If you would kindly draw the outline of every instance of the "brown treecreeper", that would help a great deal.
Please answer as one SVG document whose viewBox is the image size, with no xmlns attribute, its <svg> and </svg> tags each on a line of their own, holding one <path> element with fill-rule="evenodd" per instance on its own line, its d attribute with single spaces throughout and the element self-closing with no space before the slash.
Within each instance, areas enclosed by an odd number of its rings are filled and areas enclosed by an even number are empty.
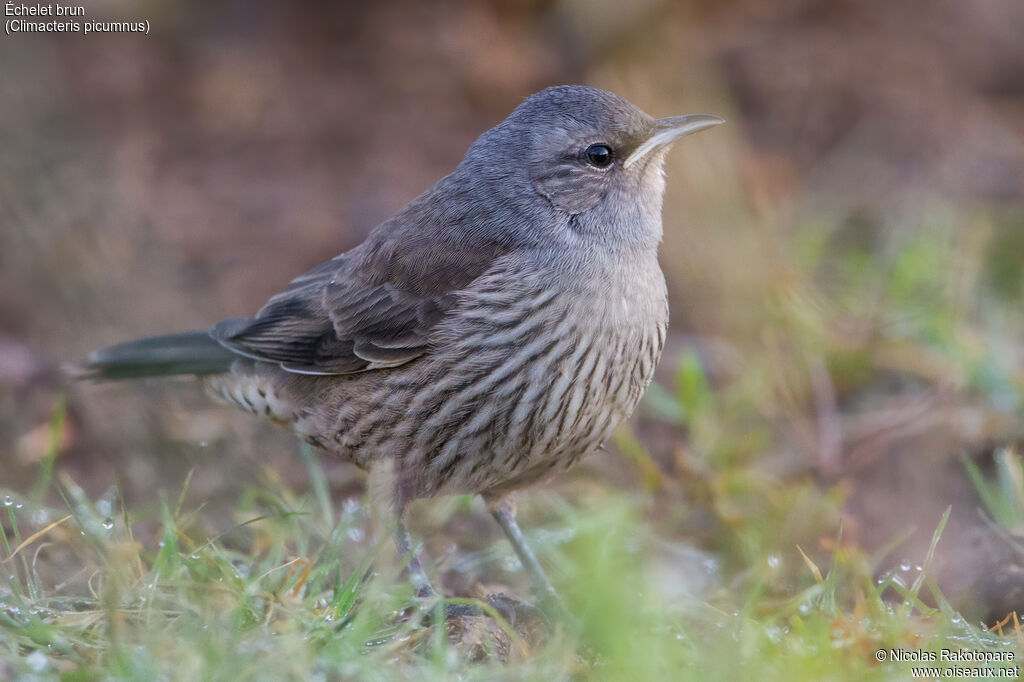
<svg viewBox="0 0 1024 682">
<path fill-rule="evenodd" d="M 102 380 L 178 374 L 199 375 L 217 398 L 283 424 L 310 443 L 370 471 L 387 469 L 398 544 L 419 597 L 435 596 L 400 519 L 408 503 L 418 498 L 459 493 L 481 494 L 529 572 L 540 602 L 561 609 L 559 600 L 517 524 L 508 494 L 593 452 L 634 409 L 650 381 L 664 345 L 668 315 L 665 284 L 656 254 L 662 235 L 663 161 L 672 141 L 723 122 L 715 116 L 678 116 L 656 120 L 616 94 L 581 86 L 561 86 L 531 96 L 497 126 L 481 135 L 455 170 L 372 231 L 362 244 L 298 277 L 254 316 L 225 320 L 210 330 L 133 341 L 94 352 L 82 368 L 84 375 Z"/>
</svg>

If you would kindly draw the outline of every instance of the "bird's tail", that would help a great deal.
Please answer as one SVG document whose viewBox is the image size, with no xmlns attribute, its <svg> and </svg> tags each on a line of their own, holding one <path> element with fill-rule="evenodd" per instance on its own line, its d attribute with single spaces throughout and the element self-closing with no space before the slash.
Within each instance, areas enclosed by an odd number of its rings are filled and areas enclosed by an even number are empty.
<svg viewBox="0 0 1024 682">
<path fill-rule="evenodd" d="M 77 378 L 100 380 L 116 380 L 158 376 L 181 375 L 203 375 L 227 372 L 238 356 L 222 346 L 205 331 L 196 331 L 146 338 L 127 342 L 94 351 L 84 363 L 70 368 L 70 373 Z"/>
</svg>

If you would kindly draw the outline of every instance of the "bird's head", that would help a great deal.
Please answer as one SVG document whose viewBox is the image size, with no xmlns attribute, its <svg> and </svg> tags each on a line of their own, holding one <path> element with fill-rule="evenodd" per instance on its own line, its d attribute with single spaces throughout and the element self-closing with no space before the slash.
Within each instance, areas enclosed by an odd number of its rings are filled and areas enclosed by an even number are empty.
<svg viewBox="0 0 1024 682">
<path fill-rule="evenodd" d="M 667 150 L 679 138 L 723 123 L 720 117 L 705 115 L 689 115 L 655 119 L 618 95 L 586 86 L 557 86 L 542 91 L 526 99 L 505 121 L 483 135 L 470 149 L 465 160 L 477 172 L 504 186 L 499 193 L 524 193 L 546 203 L 555 214 L 563 216 L 566 229 L 574 229 L 609 242 L 657 243 L 661 235 L 661 207 L 664 188 L 663 164 Z"/>
</svg>

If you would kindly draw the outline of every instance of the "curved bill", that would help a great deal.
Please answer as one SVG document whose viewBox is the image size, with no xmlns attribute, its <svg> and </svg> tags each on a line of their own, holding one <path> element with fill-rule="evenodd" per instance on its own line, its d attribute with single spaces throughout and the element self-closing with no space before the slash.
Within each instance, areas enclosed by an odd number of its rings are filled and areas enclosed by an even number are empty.
<svg viewBox="0 0 1024 682">
<path fill-rule="evenodd" d="M 662 148 L 670 144 L 681 137 L 701 131 L 725 123 L 724 119 L 711 115 L 684 115 L 664 118 L 657 120 L 651 135 L 630 154 L 623 164 L 623 168 L 628 168 L 637 161 L 655 149 Z"/>
</svg>

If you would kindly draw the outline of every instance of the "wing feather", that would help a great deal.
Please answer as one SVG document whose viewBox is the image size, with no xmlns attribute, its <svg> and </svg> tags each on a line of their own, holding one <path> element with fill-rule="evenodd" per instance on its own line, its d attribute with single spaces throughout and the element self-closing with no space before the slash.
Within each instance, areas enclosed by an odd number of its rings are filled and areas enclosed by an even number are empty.
<svg viewBox="0 0 1024 682">
<path fill-rule="evenodd" d="M 257 360 L 276 363 L 288 371 L 302 374 L 339 375 L 396 366 L 412 361 L 429 351 L 431 330 L 457 303 L 456 293 L 483 273 L 500 251 L 496 249 L 458 261 L 449 253 L 437 258 L 421 249 L 403 250 L 401 243 L 383 245 L 378 237 L 296 278 L 283 292 L 273 297 L 254 317 L 224 320 L 210 332 L 222 345 L 243 356 Z M 384 241 L 394 237 L 384 232 Z"/>
</svg>

